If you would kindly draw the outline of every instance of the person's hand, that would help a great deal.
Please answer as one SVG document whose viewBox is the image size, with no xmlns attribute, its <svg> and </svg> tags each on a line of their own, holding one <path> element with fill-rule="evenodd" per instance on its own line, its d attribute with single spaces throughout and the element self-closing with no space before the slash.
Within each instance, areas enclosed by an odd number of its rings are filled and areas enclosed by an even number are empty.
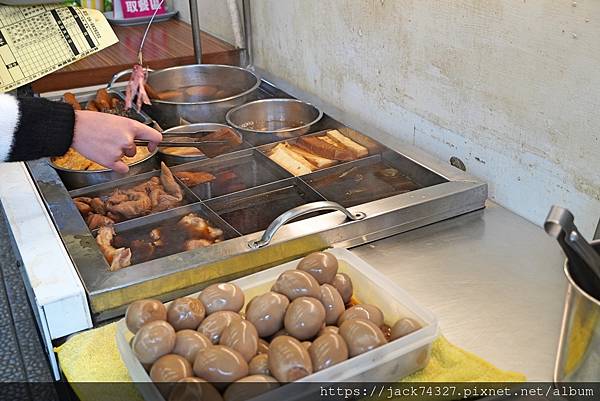
<svg viewBox="0 0 600 401">
<path fill-rule="evenodd" d="M 92 111 L 75 110 L 75 123 L 72 147 L 83 156 L 119 173 L 126 173 L 129 169 L 127 165 L 119 159 L 124 155 L 132 157 L 136 154 L 137 147 L 134 143 L 134 139 L 149 140 L 148 150 L 152 152 L 156 149 L 157 143 L 162 140 L 162 135 L 157 131 L 141 123 L 131 119 L 114 115 Z"/>
</svg>

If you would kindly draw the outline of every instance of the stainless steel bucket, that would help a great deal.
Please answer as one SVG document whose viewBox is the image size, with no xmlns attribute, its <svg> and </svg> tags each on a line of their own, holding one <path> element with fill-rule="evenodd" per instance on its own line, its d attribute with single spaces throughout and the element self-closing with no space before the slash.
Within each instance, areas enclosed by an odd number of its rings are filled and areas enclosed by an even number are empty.
<svg viewBox="0 0 600 401">
<path fill-rule="evenodd" d="M 213 85 L 222 88 L 212 97 L 204 98 L 200 101 L 171 101 L 155 99 L 151 99 L 150 113 L 163 129 L 180 125 L 180 117 L 191 123 L 224 123 L 226 112 L 235 107 L 255 99 L 261 81 L 254 73 L 249 70 L 235 66 L 210 64 L 197 64 L 173 67 L 149 72 L 147 82 L 156 92 L 170 91 L 195 86 Z M 111 88 L 117 80 L 131 73 L 131 69 L 120 72 L 114 75 L 107 87 Z"/>
<path fill-rule="evenodd" d="M 554 382 L 600 382 L 600 300 L 587 293 L 574 281 L 569 268 L 569 261 L 565 260 L 564 269 L 568 284 L 561 331 L 554 374 Z M 593 246 L 600 254 L 600 240 L 591 242 Z"/>
</svg>

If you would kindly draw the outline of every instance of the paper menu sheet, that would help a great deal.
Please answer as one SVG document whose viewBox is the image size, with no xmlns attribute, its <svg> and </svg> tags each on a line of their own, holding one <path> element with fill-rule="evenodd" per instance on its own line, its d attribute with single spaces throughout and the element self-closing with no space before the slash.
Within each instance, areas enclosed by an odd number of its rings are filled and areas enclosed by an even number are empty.
<svg viewBox="0 0 600 401">
<path fill-rule="evenodd" d="M 6 92 L 28 83 L 118 42 L 117 38 L 101 11 L 56 5 L 19 6 L 0 6 L 0 92 Z"/>
</svg>

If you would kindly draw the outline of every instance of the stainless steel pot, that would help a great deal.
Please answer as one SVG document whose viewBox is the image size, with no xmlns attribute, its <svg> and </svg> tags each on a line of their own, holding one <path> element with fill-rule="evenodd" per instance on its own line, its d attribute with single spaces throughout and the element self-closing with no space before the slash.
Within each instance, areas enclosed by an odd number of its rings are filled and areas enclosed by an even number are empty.
<svg viewBox="0 0 600 401">
<path fill-rule="evenodd" d="M 234 66 L 205 64 L 178 66 L 155 71 L 149 70 L 147 83 L 157 92 L 171 91 L 183 88 L 208 85 L 217 86 L 221 89 L 212 96 L 207 96 L 200 101 L 174 101 L 151 99 L 150 114 L 163 128 L 169 128 L 180 125 L 180 118 L 192 123 L 205 123 L 209 122 L 220 123 L 225 122 L 225 114 L 231 109 L 256 98 L 260 80 L 254 73 L 246 69 Z M 119 72 L 113 76 L 107 87 L 111 88 L 117 80 L 131 73 L 131 69 Z"/>
<path fill-rule="evenodd" d="M 92 185 L 103 183 L 153 170 L 159 168 L 159 163 L 156 157 L 157 150 L 156 150 L 143 159 L 129 165 L 129 171 L 125 174 L 118 173 L 110 169 L 94 170 L 74 170 L 66 169 L 56 165 L 49 158 L 49 163 L 58 173 L 61 179 L 68 190 L 76 189 Z"/>
<path fill-rule="evenodd" d="M 244 104 L 230 110 L 226 115 L 226 120 L 228 124 L 241 132 L 247 142 L 256 146 L 297 137 L 309 132 L 310 128 L 322 118 L 323 112 L 310 104 L 297 99 L 263 99 Z"/>
<path fill-rule="evenodd" d="M 562 326 L 558 349 L 554 375 L 554 382 L 600 382 L 600 300 L 585 292 L 574 280 L 571 273 L 568 258 L 564 265 L 564 271 L 568 281 L 568 285 L 564 310 Z M 594 249 L 600 253 L 600 240 L 591 242 Z"/>
</svg>

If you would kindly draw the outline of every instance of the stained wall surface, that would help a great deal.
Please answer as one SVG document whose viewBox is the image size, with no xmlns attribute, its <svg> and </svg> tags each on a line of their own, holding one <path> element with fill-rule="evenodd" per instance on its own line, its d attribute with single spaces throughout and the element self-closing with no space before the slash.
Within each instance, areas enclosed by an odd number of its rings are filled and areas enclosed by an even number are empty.
<svg viewBox="0 0 600 401">
<path fill-rule="evenodd" d="M 198 0 L 198 5 L 201 29 L 231 44 L 235 44 L 235 35 L 232 26 L 232 22 L 226 0 Z M 179 15 L 181 19 L 190 23 L 189 0 L 171 0 L 175 10 L 179 11 Z M 241 0 L 237 0 L 240 16 L 241 14 Z"/>
</svg>

